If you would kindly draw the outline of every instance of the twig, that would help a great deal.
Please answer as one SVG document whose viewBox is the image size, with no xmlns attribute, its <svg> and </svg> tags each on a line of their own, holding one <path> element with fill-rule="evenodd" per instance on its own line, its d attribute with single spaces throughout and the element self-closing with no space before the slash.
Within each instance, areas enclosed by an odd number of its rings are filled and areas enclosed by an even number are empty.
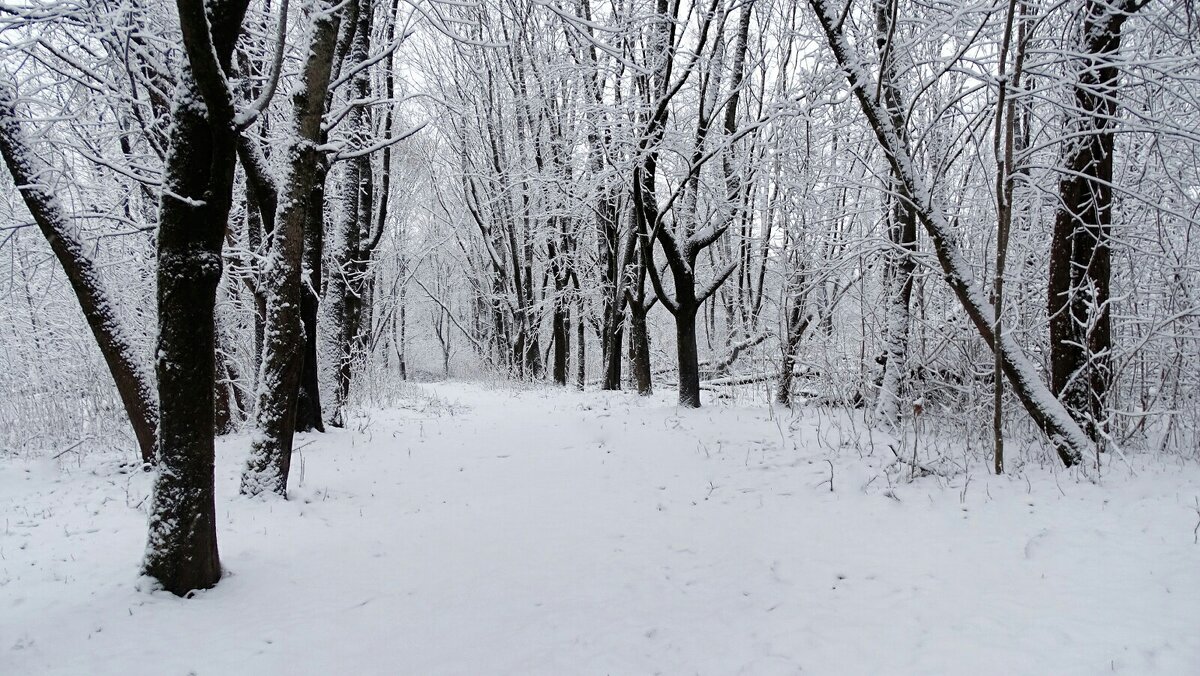
<svg viewBox="0 0 1200 676">
<path fill-rule="evenodd" d="M 77 448 L 91 438 L 86 438 L 78 441 L 74 444 L 53 456 L 53 459 L 57 459 L 69 452 L 70 452 Z"/>
</svg>

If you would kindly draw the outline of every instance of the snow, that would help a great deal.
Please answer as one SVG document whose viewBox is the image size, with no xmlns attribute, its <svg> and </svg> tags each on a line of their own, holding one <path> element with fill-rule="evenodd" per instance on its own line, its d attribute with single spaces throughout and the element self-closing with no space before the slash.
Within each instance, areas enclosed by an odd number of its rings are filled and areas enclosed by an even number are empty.
<svg viewBox="0 0 1200 676">
<path fill-rule="evenodd" d="M 991 477 L 982 462 L 955 478 L 906 479 L 883 471 L 891 452 L 871 452 L 866 436 L 828 411 L 773 414 L 764 404 L 676 409 L 670 390 L 645 401 L 629 394 L 446 383 L 411 389 L 399 408 L 361 412 L 345 430 L 298 437 L 290 501 L 242 499 L 236 489 L 250 440 L 229 437 L 217 449 L 219 539 L 226 576 L 216 588 L 182 601 L 137 578 L 152 476 L 123 467 L 115 454 L 0 462 L 0 671 L 4 674 L 693 674 L 934 674 L 1196 674 L 1200 668 L 1200 545 L 1195 543 L 1200 468 L 1165 459 L 1133 458 L 1137 475 L 1113 463 L 1097 485 L 1051 463 L 1017 466 L 1014 476 Z"/>
</svg>

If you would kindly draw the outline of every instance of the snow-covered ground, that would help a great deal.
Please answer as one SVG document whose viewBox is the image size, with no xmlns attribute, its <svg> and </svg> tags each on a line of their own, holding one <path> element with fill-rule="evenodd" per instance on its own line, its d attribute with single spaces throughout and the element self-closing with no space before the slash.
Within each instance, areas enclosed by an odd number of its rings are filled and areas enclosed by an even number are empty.
<svg viewBox="0 0 1200 676">
<path fill-rule="evenodd" d="M 630 395 L 443 384 L 426 387 L 405 407 L 363 415 L 348 430 L 301 437 L 289 502 L 249 500 L 235 495 L 246 439 L 223 440 L 218 453 L 220 548 L 227 575 L 218 587 L 187 601 L 146 590 L 136 573 L 145 536 L 148 475 L 124 471 L 114 455 L 0 462 L 0 674 L 851 674 L 1199 674 L 1200 670 L 1200 545 L 1195 544 L 1200 470 L 1168 460 L 1134 460 L 1137 475 L 1115 463 L 1098 485 L 1039 465 L 999 479 L 977 465 L 966 475 L 908 480 L 883 470 L 891 452 L 864 453 L 864 440 L 813 411 L 780 419 L 764 407 L 677 410 L 668 392 L 647 402 Z"/>
</svg>

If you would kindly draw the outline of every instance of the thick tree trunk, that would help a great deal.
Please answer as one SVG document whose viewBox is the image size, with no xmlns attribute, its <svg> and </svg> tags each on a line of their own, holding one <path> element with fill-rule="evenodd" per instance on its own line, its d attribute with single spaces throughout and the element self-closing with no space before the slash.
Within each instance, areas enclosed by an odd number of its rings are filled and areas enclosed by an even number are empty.
<svg viewBox="0 0 1200 676">
<path fill-rule="evenodd" d="M 1094 0 L 1087 3 L 1081 38 L 1082 46 L 1074 92 L 1075 106 L 1069 110 L 1072 118 L 1065 127 L 1073 137 L 1064 143 L 1064 175 L 1059 186 L 1060 199 L 1051 241 L 1048 298 L 1051 389 L 1096 442 L 1102 438 L 1111 368 L 1111 317 L 1109 307 L 1111 276 L 1110 232 L 1112 224 L 1112 180 L 1119 70 L 1111 58 L 1120 50 L 1122 27 L 1127 17 L 1145 3 L 1128 0 L 1116 4 Z"/>
<path fill-rule="evenodd" d="M 40 177 L 50 175 L 26 145 L 24 133 L 16 115 L 14 95 L 7 86 L 0 86 L 0 150 L 26 205 L 63 269 L 109 370 L 137 440 L 143 463 L 154 464 L 158 405 L 151 376 L 137 357 L 104 290 L 96 266 L 76 237 L 72 225 L 47 186 L 38 182 Z"/>
<path fill-rule="evenodd" d="M 182 69 L 176 89 L 158 232 L 157 304 L 159 329 L 155 356 L 160 406 L 157 473 L 150 512 L 148 541 L 142 570 L 178 596 L 215 585 L 222 575 L 217 544 L 214 496 L 214 367 L 216 290 L 222 271 L 221 251 L 227 228 L 236 158 L 236 138 L 230 110 L 223 113 L 203 92 L 193 72 L 198 54 L 213 47 L 220 67 L 227 71 L 246 8 L 245 0 L 218 1 L 209 6 L 181 0 L 179 9 L 190 59 Z M 204 13 L 207 8 L 212 19 L 211 34 L 205 29 Z M 206 78 L 222 77 L 205 69 Z"/>
<path fill-rule="evenodd" d="M 309 204 L 317 172 L 318 155 L 316 149 L 341 15 L 322 6 L 312 13 L 313 29 L 303 74 L 303 84 L 293 95 L 293 134 L 288 152 L 288 177 L 279 184 L 286 187 L 286 197 L 280 201 L 274 238 L 266 269 L 267 303 L 267 335 L 259 386 L 256 425 L 258 429 L 241 482 L 241 493 L 249 495 L 271 492 L 285 497 L 290 467 L 296 408 L 305 344 L 301 315 L 301 265 L 304 247 L 304 229 L 309 217 Z"/>
<path fill-rule="evenodd" d="M 675 315 L 677 342 L 679 401 L 680 407 L 697 408 L 701 407 L 699 376 L 699 364 L 696 334 L 696 318 L 698 307 L 694 305 L 680 305 Z"/>
</svg>

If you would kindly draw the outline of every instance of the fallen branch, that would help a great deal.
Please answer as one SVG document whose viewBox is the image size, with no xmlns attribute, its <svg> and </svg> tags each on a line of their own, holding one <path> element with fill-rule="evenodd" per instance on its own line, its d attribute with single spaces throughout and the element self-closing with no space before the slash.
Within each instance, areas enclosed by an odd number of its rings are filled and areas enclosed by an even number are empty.
<svg viewBox="0 0 1200 676">
<path fill-rule="evenodd" d="M 703 382 L 701 386 L 722 387 L 752 384 L 771 380 L 773 376 L 768 373 L 760 373 L 758 374 L 749 374 L 729 376 L 725 377 L 708 380 Z"/>
</svg>

